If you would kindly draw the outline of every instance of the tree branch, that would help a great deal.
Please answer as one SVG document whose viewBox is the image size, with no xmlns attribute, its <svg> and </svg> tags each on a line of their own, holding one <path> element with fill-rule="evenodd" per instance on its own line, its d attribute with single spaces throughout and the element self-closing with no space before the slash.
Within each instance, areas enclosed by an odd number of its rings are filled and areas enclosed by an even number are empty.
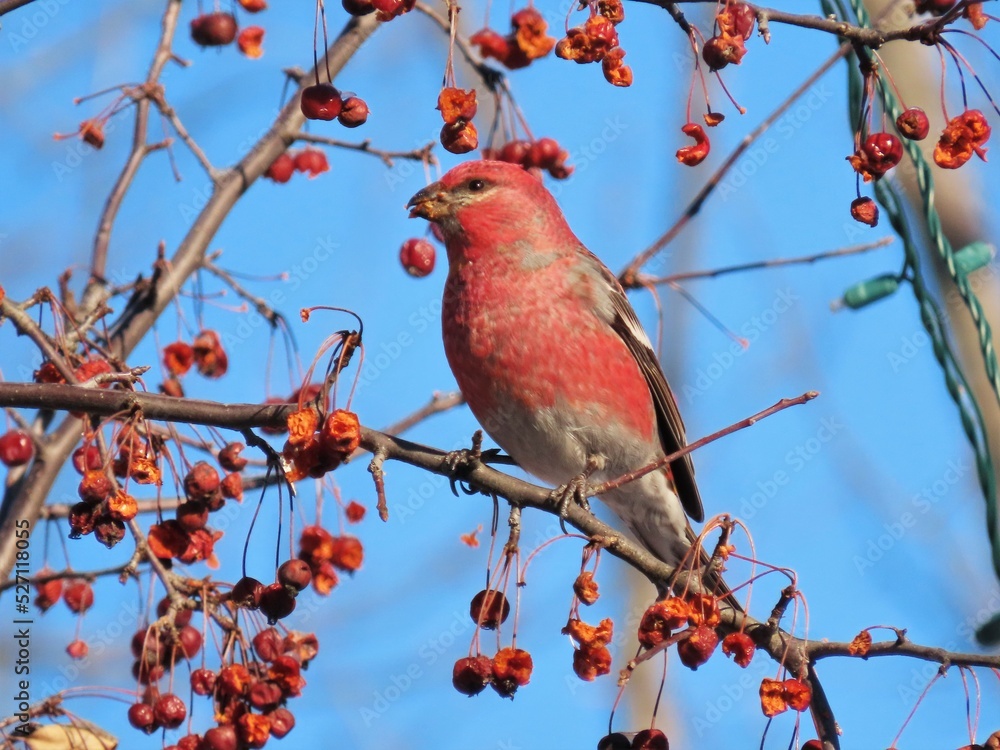
<svg viewBox="0 0 1000 750">
<path fill-rule="evenodd" d="M 235 203 L 250 186 L 291 143 L 305 121 L 299 106 L 301 87 L 279 114 L 269 131 L 258 141 L 248 154 L 219 180 L 213 193 L 165 268 L 157 276 L 156 284 L 133 297 L 112 326 L 109 344 L 114 355 L 123 360 L 148 333 L 159 316 L 179 292 L 188 279 L 201 265 L 210 242 Z M 32 527 L 60 469 L 80 438 L 81 421 L 69 415 L 50 435 L 43 439 L 44 446 L 30 470 L 16 487 L 9 488 L 0 507 L 0 578 L 6 579 L 13 567 L 16 553 L 14 527 L 15 520 L 26 519 Z M 373 15 L 351 19 L 331 46 L 325 59 L 332 74 L 336 75 L 379 24 Z"/>
</svg>

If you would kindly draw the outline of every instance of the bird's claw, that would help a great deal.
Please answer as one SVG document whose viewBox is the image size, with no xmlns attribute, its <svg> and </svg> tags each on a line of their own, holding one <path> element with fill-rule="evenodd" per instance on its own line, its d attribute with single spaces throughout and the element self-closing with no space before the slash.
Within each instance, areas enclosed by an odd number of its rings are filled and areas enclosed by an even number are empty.
<svg viewBox="0 0 1000 750">
<path fill-rule="evenodd" d="M 553 500 L 557 505 L 558 516 L 562 521 L 566 518 L 571 503 L 576 504 L 584 510 L 590 512 L 587 490 L 588 484 L 588 475 L 584 473 L 571 479 L 566 483 L 552 491 L 551 496 Z"/>
</svg>

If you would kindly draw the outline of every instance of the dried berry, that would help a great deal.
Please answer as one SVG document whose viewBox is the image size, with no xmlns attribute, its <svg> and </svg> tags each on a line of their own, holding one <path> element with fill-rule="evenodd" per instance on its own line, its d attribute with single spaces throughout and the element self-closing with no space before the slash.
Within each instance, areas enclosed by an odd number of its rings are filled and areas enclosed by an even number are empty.
<svg viewBox="0 0 1000 750">
<path fill-rule="evenodd" d="M 239 33 L 237 39 L 237 45 L 240 51 L 247 57 L 251 59 L 259 59 L 263 54 L 262 43 L 266 31 L 261 26 L 250 26 L 242 29 Z"/>
<path fill-rule="evenodd" d="M 896 120 L 896 125 L 897 129 L 902 136 L 909 139 L 917 141 L 923 140 L 929 134 L 929 120 L 924 110 L 918 107 L 912 107 L 903 111 Z"/>
<path fill-rule="evenodd" d="M 457 691 L 465 695 L 472 696 L 476 695 L 483 691 L 493 678 L 492 660 L 483 655 L 473 657 L 465 657 L 456 661 L 453 670 L 453 685 Z"/>
<path fill-rule="evenodd" d="M 749 666 L 754 654 L 756 646 L 750 636 L 743 632 L 735 632 L 727 635 L 722 641 L 722 651 L 724 655 L 733 657 L 734 662 L 741 667 L 745 668 Z"/>
<path fill-rule="evenodd" d="M 683 664 L 694 670 L 707 661 L 717 646 L 719 641 L 718 635 L 713 628 L 706 626 L 700 626 L 693 629 L 688 637 L 677 644 L 678 656 Z"/>
<path fill-rule="evenodd" d="M 356 96 L 349 96 L 343 100 L 343 105 L 340 113 L 337 118 L 339 123 L 343 126 L 349 128 L 355 128 L 364 124 L 368 119 L 370 112 L 368 105 L 364 100 Z"/>
<path fill-rule="evenodd" d="M 194 363 L 194 351 L 190 344 L 182 341 L 177 341 L 163 348 L 163 363 L 166 370 L 171 374 L 175 376 L 181 376 L 185 374 L 190 370 Z"/>
<path fill-rule="evenodd" d="M 216 332 L 212 330 L 202 330 L 194 340 L 193 347 L 196 365 L 199 373 L 208 378 L 218 378 L 224 375 L 228 368 L 228 357 Z"/>
<path fill-rule="evenodd" d="M 680 148 L 676 153 L 676 157 L 679 162 L 688 166 L 695 166 L 701 163 L 707 156 L 710 150 L 710 142 L 700 125 L 692 122 L 688 122 L 682 128 L 682 132 L 695 140 L 694 144 Z"/>
<path fill-rule="evenodd" d="M 951 169 L 959 168 L 970 160 L 973 154 L 986 161 L 986 149 L 984 145 L 991 135 L 991 128 L 982 112 L 978 110 L 968 110 L 951 119 L 942 133 L 933 153 L 934 162 L 942 168 Z"/>
<path fill-rule="evenodd" d="M 868 197 L 859 197 L 852 201 L 850 209 L 852 218 L 856 221 L 866 224 L 871 227 L 875 227 L 879 219 L 879 211 L 875 201 Z"/>
<path fill-rule="evenodd" d="M 496 691 L 503 697 L 512 697 L 518 688 L 528 684 L 533 667 L 532 659 L 529 653 L 525 650 L 508 647 L 500 650 L 494 657 L 492 663 L 494 679 L 491 684 Z"/>
<path fill-rule="evenodd" d="M 75 639 L 67 645 L 66 652 L 71 658 L 77 660 L 85 658 L 89 652 L 89 648 L 87 642 L 79 639 Z"/>
<path fill-rule="evenodd" d="M 240 455 L 245 448 L 245 444 L 238 442 L 231 442 L 218 452 L 218 460 L 222 468 L 228 472 L 238 472 L 243 470 L 246 466 L 248 461 Z"/>
</svg>

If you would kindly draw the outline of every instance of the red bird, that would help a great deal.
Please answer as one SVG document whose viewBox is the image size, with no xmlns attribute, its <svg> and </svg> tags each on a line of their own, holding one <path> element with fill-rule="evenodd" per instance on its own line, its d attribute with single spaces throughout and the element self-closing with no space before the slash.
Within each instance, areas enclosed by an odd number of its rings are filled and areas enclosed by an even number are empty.
<svg viewBox="0 0 1000 750">
<path fill-rule="evenodd" d="M 549 484 L 560 485 L 589 472 L 589 481 L 599 483 L 641 468 L 686 445 L 683 421 L 652 347 L 614 274 L 574 236 L 555 200 L 537 178 L 517 165 L 493 161 L 472 161 L 456 167 L 410 199 L 411 214 L 438 224 L 446 244 L 449 267 L 442 308 L 443 340 L 448 361 L 468 405 L 487 433 L 524 469 Z M 703 509 L 689 455 L 671 463 L 669 471 L 656 471 L 601 496 L 645 548 L 667 563 L 677 564 L 689 547 L 690 529 L 686 516 L 703 521 Z"/>
</svg>

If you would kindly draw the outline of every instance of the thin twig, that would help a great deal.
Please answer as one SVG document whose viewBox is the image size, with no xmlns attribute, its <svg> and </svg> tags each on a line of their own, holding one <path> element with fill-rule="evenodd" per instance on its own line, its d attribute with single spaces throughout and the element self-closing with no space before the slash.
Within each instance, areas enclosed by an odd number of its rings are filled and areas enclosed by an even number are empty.
<svg viewBox="0 0 1000 750">
<path fill-rule="evenodd" d="M 420 148 L 407 151 L 392 151 L 379 149 L 371 146 L 371 142 L 367 139 L 361 142 L 349 142 L 321 135 L 301 131 L 295 134 L 295 140 L 362 152 L 375 156 L 381 159 L 386 166 L 390 168 L 394 166 L 393 159 L 402 159 L 419 161 L 429 165 L 437 165 L 437 159 L 433 152 L 436 143 L 432 141 Z"/>
</svg>

